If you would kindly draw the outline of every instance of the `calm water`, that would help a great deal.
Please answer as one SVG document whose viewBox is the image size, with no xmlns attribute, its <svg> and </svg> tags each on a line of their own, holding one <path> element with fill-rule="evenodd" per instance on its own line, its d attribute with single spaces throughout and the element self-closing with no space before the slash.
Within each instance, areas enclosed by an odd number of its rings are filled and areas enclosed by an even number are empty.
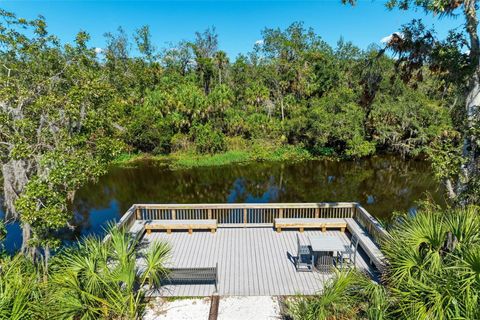
<svg viewBox="0 0 480 320">
<path fill-rule="evenodd" d="M 428 196 L 439 202 L 443 202 L 443 190 L 434 179 L 429 163 L 421 161 L 405 160 L 393 157 L 375 157 L 360 161 L 310 161 L 292 164 L 272 163 L 256 163 L 248 165 L 190 169 L 173 171 L 152 162 L 143 162 L 131 168 L 114 167 L 96 183 L 93 183 L 78 191 L 73 207 L 77 229 L 62 234 L 66 243 L 88 234 L 101 234 L 106 223 L 112 220 L 118 220 L 133 203 L 203 203 L 246 202 L 260 203 L 271 202 L 293 202 L 358 201 L 377 217 L 386 219 L 395 211 L 415 210 L 416 202 Z M 6 244 L 10 250 L 21 244 L 20 231 L 18 225 L 13 224 L 8 227 L 10 232 Z"/>
</svg>

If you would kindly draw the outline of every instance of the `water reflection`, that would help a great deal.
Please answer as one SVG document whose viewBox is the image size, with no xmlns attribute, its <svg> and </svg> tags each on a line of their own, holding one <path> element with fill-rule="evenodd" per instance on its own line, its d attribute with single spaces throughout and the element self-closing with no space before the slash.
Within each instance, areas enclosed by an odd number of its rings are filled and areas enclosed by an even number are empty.
<svg viewBox="0 0 480 320">
<path fill-rule="evenodd" d="M 291 202 L 358 201 L 377 217 L 387 218 L 395 211 L 408 211 L 415 208 L 415 202 L 428 196 L 439 202 L 443 201 L 443 191 L 435 180 L 429 164 L 421 161 L 407 161 L 392 157 L 375 157 L 359 161 L 310 161 L 293 164 L 271 163 L 258 163 L 241 166 L 232 166 L 171 171 L 152 162 L 145 162 L 131 168 L 113 168 L 96 183 L 90 184 L 78 191 L 73 207 L 77 229 L 62 234 L 65 241 L 72 241 L 83 235 L 90 234 L 100 234 L 107 221 L 116 220 L 134 203 L 200 203 L 249 202 L 254 203 L 277 202 Z"/>
<path fill-rule="evenodd" d="M 272 163 L 256 163 L 251 165 L 193 169 L 172 171 L 148 162 L 143 163 L 133 168 L 114 168 L 97 183 L 87 186 L 78 192 L 74 207 L 81 221 L 87 222 L 96 210 L 108 210 L 110 217 L 114 211 L 120 215 L 133 203 L 189 203 L 244 202 L 286 202 L 357 201 L 363 204 L 374 215 L 384 218 L 390 216 L 393 211 L 406 211 L 413 206 L 417 200 L 426 198 L 428 193 L 435 201 L 443 202 L 443 190 L 434 179 L 429 163 L 421 161 L 405 160 L 393 157 L 376 157 L 356 162 L 350 161 L 335 162 L 331 161 L 310 161 L 292 164 Z"/>
</svg>

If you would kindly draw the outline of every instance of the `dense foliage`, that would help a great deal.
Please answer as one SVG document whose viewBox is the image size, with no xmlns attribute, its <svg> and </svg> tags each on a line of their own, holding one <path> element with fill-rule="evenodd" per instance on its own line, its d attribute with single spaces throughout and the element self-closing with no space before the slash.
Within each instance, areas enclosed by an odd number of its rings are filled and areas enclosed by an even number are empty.
<svg viewBox="0 0 480 320">
<path fill-rule="evenodd" d="M 131 151 L 164 154 L 172 152 L 216 153 L 248 148 L 255 144 L 280 146 L 288 144 L 306 150 L 313 155 L 331 155 L 354 158 L 370 155 L 380 150 L 389 150 L 409 156 L 424 154 L 426 146 L 442 133 L 453 130 L 449 112 L 444 106 L 447 101 L 432 94 L 429 86 L 415 90 L 406 85 L 394 74 L 394 60 L 385 56 L 378 57 L 379 48 L 372 47 L 365 51 L 341 40 L 334 49 L 300 23 L 294 23 L 285 30 L 267 28 L 262 33 L 264 43 L 256 45 L 250 54 L 238 56 L 232 63 L 218 47 L 217 36 L 212 29 L 197 34 L 194 41 L 181 43 L 160 53 L 155 61 L 148 63 L 145 57 L 119 59 L 112 48 L 108 48 L 104 57 L 99 57 L 106 65 L 116 64 L 124 76 L 125 70 L 133 74 L 127 87 L 135 89 L 119 95 L 115 119 L 125 130 L 118 135 Z M 366 92 L 371 77 L 378 81 L 375 102 Z M 126 36 L 117 33 L 114 44 L 121 47 L 128 47 Z M 149 75 L 149 79 L 140 79 L 138 72 Z"/>
<path fill-rule="evenodd" d="M 117 229 L 112 229 L 110 239 L 107 243 L 95 238 L 86 238 L 76 246 L 62 251 L 52 258 L 48 267 L 35 263 L 24 255 L 18 254 L 13 257 L 7 255 L 0 257 L 0 319 L 16 319 L 21 320 L 40 319 L 136 319 L 141 316 L 146 303 L 143 298 L 147 290 L 160 286 L 160 282 L 168 273 L 164 266 L 170 250 L 166 243 L 159 242 L 153 243 L 144 253 L 135 249 L 137 242 L 127 234 Z M 142 265 L 136 264 L 136 259 L 142 259 Z"/>
<path fill-rule="evenodd" d="M 33 21 L 19 19 L 10 13 L 0 11 L 0 56 L 2 67 L 0 74 L 0 159 L 2 167 L 6 212 L 17 218 L 21 215 L 23 225 L 24 251 L 34 251 L 29 249 L 42 246 L 46 249 L 58 245 L 53 232 L 66 226 L 70 218 L 68 205 L 77 189 L 87 181 L 102 174 L 106 164 L 115 157 L 119 143 L 114 137 L 109 119 L 111 100 L 114 96 L 114 92 L 101 71 L 93 50 L 87 48 L 88 35 L 82 32 L 77 35 L 74 45 L 61 45 L 55 36 L 48 34 L 45 22 L 40 18 Z"/>
<path fill-rule="evenodd" d="M 193 159 L 198 155 L 225 154 L 220 161 L 307 158 L 314 156 L 357 158 L 388 150 L 406 156 L 438 155 L 429 146 L 438 145 L 443 151 L 442 137 L 459 137 L 453 117 L 455 110 L 447 108 L 453 95 L 440 95 L 437 89 L 443 80 L 430 73 L 424 75 L 425 80 L 413 88 L 395 70 L 395 60 L 384 54 L 384 50 L 373 46 L 365 51 L 341 40 L 333 48 L 301 23 L 294 23 L 285 30 L 265 28 L 262 32 L 262 42 L 256 44 L 248 55 L 240 55 L 232 61 L 218 46 L 218 37 L 213 28 L 197 34 L 192 41 L 184 41 L 159 51 L 152 42 L 148 27 L 139 28 L 130 38 L 122 28 L 106 35 L 106 48 L 88 48 L 88 34 L 80 31 L 73 44 L 63 44 L 49 32 L 42 16 L 31 22 L 1 10 L 0 39 L 0 57 L 3 67 L 0 71 L 0 145 L 6 212 L 21 219 L 24 233 L 24 252 L 39 246 L 47 249 L 59 245 L 54 236 L 56 230 L 69 226 L 70 216 L 68 206 L 80 186 L 104 173 L 106 164 L 123 152 L 161 155 L 174 154 Z M 449 82 L 448 89 L 455 96 L 455 86 Z M 136 46 L 133 55 L 131 37 Z"/>
<path fill-rule="evenodd" d="M 382 250 L 389 261 L 381 284 L 374 283 L 366 276 L 352 272 L 348 273 L 341 273 L 327 285 L 323 292 L 318 297 L 295 300 L 290 304 L 290 312 L 295 319 L 451 319 L 480 319 L 480 233 L 480 217 L 478 207 L 442 210 L 429 204 L 416 216 L 400 216 L 390 230 L 391 238 L 383 244 Z"/>
</svg>

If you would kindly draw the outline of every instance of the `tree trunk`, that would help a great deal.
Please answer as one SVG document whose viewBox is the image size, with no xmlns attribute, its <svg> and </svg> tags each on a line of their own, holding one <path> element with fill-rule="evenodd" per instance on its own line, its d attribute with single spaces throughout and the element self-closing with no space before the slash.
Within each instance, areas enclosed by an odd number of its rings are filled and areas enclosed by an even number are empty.
<svg viewBox="0 0 480 320">
<path fill-rule="evenodd" d="M 22 160 L 10 160 L 6 163 L 4 163 L 2 167 L 4 196 L 5 198 L 6 215 L 7 219 L 11 218 L 18 219 L 18 213 L 15 209 L 15 202 L 20 194 L 24 191 L 23 190 L 28 182 L 29 169 L 29 165 L 26 161 Z"/>
<path fill-rule="evenodd" d="M 461 174 L 458 180 L 457 187 L 457 196 L 466 191 L 466 188 L 471 180 L 478 173 L 479 165 L 478 161 L 479 159 L 479 147 L 476 142 L 476 131 L 478 130 L 480 122 L 479 120 L 480 92 L 480 46 L 477 29 L 478 29 L 478 20 L 476 10 L 476 0 L 466 0 L 463 7 L 466 20 L 465 27 L 470 39 L 470 57 L 475 70 L 470 83 L 470 90 L 466 99 L 466 129 L 462 156 L 466 159 L 466 163 L 461 167 Z"/>
<path fill-rule="evenodd" d="M 23 191 L 28 182 L 32 164 L 25 160 L 9 160 L 8 162 L 3 164 L 2 166 L 4 197 L 4 202 L 6 210 L 6 219 L 19 219 L 19 214 L 15 208 L 15 202 Z M 27 224 L 22 224 L 22 235 L 23 235 L 21 252 L 25 253 L 29 252 L 28 242 L 31 237 L 31 226 Z"/>
<path fill-rule="evenodd" d="M 36 249 L 31 247 L 28 243 L 31 238 L 32 231 L 31 228 L 30 224 L 26 223 L 22 225 L 22 244 L 21 251 L 23 254 L 31 257 L 34 258 L 35 252 Z"/>
<path fill-rule="evenodd" d="M 445 184 L 447 191 L 447 192 L 449 199 L 454 200 L 457 196 L 455 189 L 453 185 L 452 180 L 447 178 L 446 180 L 445 178 Z"/>
<path fill-rule="evenodd" d="M 284 106 L 283 99 L 280 100 L 281 110 L 281 114 L 282 126 L 283 128 L 284 116 Z"/>
<path fill-rule="evenodd" d="M 480 98 L 480 67 L 478 67 L 472 79 L 471 88 L 466 100 L 466 129 L 463 148 L 463 156 L 466 160 L 466 162 L 461 169 L 462 174 L 458 181 L 457 194 L 459 195 L 464 192 L 470 180 L 477 174 L 479 167 L 479 147 L 476 142 L 476 137 L 475 132 L 477 127 L 478 129 L 480 124 L 479 118 Z"/>
</svg>

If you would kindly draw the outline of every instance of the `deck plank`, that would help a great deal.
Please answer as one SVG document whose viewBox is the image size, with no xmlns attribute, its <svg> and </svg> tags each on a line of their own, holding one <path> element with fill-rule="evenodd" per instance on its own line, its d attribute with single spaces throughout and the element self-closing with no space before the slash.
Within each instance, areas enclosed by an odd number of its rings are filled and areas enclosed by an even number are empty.
<svg viewBox="0 0 480 320">
<path fill-rule="evenodd" d="M 163 232 L 154 232 L 144 235 L 143 241 L 147 244 L 157 240 L 170 242 L 172 248 L 170 265 L 180 267 L 201 267 L 214 266 L 218 261 L 218 294 L 223 295 L 280 295 L 313 294 L 321 290 L 324 282 L 334 275 L 325 275 L 315 272 L 297 272 L 294 263 L 288 257 L 288 252 L 293 258 L 296 254 L 296 238 L 298 231 L 290 231 L 286 230 L 281 233 L 276 233 L 273 228 L 258 228 L 219 228 L 217 232 L 213 234 L 208 231 L 197 231 L 190 235 L 186 232 L 174 232 L 170 235 Z M 212 294 L 214 290 L 213 285 L 167 285 L 151 295 L 178 296 L 207 296 Z M 368 262 L 368 257 L 364 253 L 357 255 L 357 268 L 375 274 Z M 350 243 L 348 233 L 328 230 L 324 235 L 340 237 L 343 243 Z M 308 237 L 323 235 L 320 230 L 306 230 L 302 235 L 308 242 Z"/>
</svg>

